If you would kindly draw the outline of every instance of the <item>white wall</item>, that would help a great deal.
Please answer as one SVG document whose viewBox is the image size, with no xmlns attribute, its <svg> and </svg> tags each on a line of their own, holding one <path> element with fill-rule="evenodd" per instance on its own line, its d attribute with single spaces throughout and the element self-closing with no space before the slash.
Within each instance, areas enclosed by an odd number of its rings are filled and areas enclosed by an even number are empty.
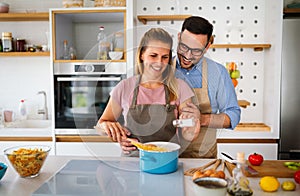
<svg viewBox="0 0 300 196">
<path fill-rule="evenodd" d="M 48 100 L 50 100 L 50 73 L 51 75 L 50 61 L 49 57 L 30 57 L 26 56 L 14 57 L 6 57 L 0 56 L 0 108 L 12 110 L 17 113 L 20 100 L 25 98 L 27 101 L 28 113 L 30 118 L 42 118 L 42 116 L 37 114 L 37 109 L 43 106 L 43 99 L 42 95 L 37 95 L 37 92 L 43 90 L 47 93 Z M 19 38 L 24 38 L 28 44 L 33 44 L 38 45 L 47 44 L 47 39 L 46 32 L 49 32 L 49 21 L 42 21 L 40 22 L 0 22 L 0 33 L 5 32 L 12 32 L 14 39 Z M 21 0 L 3 0 L 0 2 L 7 2 L 10 6 L 10 12 L 25 12 L 29 10 L 39 12 L 48 12 L 49 7 L 61 7 L 61 0 L 29 0 L 25 1 Z M 49 102 L 47 108 L 51 108 Z"/>
</svg>

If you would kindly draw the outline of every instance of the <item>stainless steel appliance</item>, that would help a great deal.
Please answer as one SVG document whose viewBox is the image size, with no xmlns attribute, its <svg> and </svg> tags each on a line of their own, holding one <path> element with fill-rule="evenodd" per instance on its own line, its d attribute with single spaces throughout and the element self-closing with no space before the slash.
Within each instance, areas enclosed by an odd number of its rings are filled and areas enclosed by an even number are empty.
<svg viewBox="0 0 300 196">
<path fill-rule="evenodd" d="M 126 64 L 121 62 L 108 63 L 87 63 L 82 62 L 78 63 L 54 63 L 54 77 L 55 121 L 55 129 L 56 133 L 72 133 L 71 130 L 82 133 L 85 131 L 93 130 L 99 118 L 102 114 L 109 98 L 109 94 L 115 85 L 126 76 Z"/>
<path fill-rule="evenodd" d="M 300 57 L 299 53 L 300 49 L 300 41 L 299 37 L 300 27 L 300 18 L 285 17 L 283 21 L 283 32 L 282 63 L 281 98 L 281 113 L 280 132 L 279 155 L 279 159 L 300 159 L 300 125 L 299 121 L 300 103 L 300 89 L 299 85 L 300 67 Z"/>
</svg>

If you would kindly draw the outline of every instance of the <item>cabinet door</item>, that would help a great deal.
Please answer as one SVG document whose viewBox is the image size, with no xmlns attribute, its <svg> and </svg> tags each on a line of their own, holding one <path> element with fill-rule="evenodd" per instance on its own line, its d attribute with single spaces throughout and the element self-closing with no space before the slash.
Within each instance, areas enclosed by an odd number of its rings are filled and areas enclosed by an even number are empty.
<svg viewBox="0 0 300 196">
<path fill-rule="evenodd" d="M 253 143 L 249 144 L 245 143 L 223 143 L 221 144 L 217 144 L 218 150 L 218 158 L 223 158 L 221 154 L 221 152 L 226 152 L 224 153 L 231 155 L 229 156 L 236 157 L 237 152 L 244 152 L 245 154 L 245 158 L 247 159 L 249 155 L 255 152 L 258 153 L 262 154 L 266 160 L 277 160 L 278 150 L 278 144 L 260 143 Z"/>
<path fill-rule="evenodd" d="M 56 155 L 77 156 L 95 156 L 99 157 L 103 156 L 108 157 L 119 157 L 121 154 L 121 149 L 119 144 L 117 143 L 96 142 L 57 142 L 56 145 Z"/>
</svg>

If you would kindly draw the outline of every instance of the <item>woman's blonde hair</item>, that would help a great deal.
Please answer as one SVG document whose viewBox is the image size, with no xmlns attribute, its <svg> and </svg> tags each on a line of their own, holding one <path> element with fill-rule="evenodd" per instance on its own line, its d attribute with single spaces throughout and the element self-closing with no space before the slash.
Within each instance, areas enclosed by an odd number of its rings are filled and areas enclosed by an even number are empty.
<svg viewBox="0 0 300 196">
<path fill-rule="evenodd" d="M 175 74 L 176 64 L 172 59 L 172 54 L 173 40 L 169 33 L 164 30 L 165 29 L 159 28 L 152 28 L 146 32 L 142 38 L 138 47 L 136 57 L 136 64 L 135 68 L 136 74 L 138 74 L 142 75 L 144 71 L 144 65 L 142 59 L 141 61 L 141 57 L 143 53 L 147 48 L 149 44 L 149 42 L 155 40 L 155 41 L 159 41 L 163 43 L 168 44 L 170 48 L 168 65 L 166 69 L 163 74 L 163 78 L 165 78 L 164 83 L 168 88 L 170 92 L 171 100 L 175 100 L 179 97 L 178 92 L 178 86 L 175 78 Z"/>
</svg>

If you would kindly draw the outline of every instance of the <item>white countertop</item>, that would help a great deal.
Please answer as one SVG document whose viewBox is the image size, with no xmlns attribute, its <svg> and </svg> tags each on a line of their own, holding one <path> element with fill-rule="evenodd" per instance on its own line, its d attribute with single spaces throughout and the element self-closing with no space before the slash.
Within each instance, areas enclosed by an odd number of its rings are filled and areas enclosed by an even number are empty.
<svg viewBox="0 0 300 196">
<path fill-rule="evenodd" d="M 6 174 L 0 182 L 0 195 L 13 196 L 25 196 L 30 195 L 37 190 L 40 186 L 57 172 L 70 160 L 93 160 L 98 159 L 93 157 L 57 156 L 49 156 L 46 161 L 43 167 L 39 176 L 32 179 L 20 178 L 8 163 L 9 167 Z M 276 192 L 272 193 L 266 193 L 261 190 L 258 183 L 261 178 L 249 178 L 250 182 L 250 185 L 254 192 L 253 196 L 254 195 L 265 196 L 277 195 L 284 196 L 298 196 L 300 192 L 300 186 L 298 183 L 295 191 L 291 192 L 287 192 L 280 189 Z M 184 170 L 188 169 L 188 168 L 201 166 L 210 161 L 209 159 L 179 159 L 180 162 L 183 162 L 183 166 Z M 194 185 L 190 176 L 184 176 L 185 192 L 187 193 L 184 195 L 192 196 L 197 194 L 194 191 Z M 7 163 L 6 157 L 0 155 L 0 161 Z M 101 157 L 101 160 L 117 160 L 121 158 L 105 158 Z M 280 183 L 285 180 L 292 180 L 294 179 L 283 178 L 279 178 Z M 131 159 L 138 159 L 136 158 L 128 158 Z"/>
<path fill-rule="evenodd" d="M 0 137 L 52 137 L 53 134 L 52 131 L 51 127 L 47 128 L 0 128 Z"/>
<path fill-rule="evenodd" d="M 222 139 L 279 139 L 279 136 L 277 132 L 270 130 L 272 131 L 238 131 L 226 129 L 218 129 L 217 132 L 217 138 Z"/>
</svg>

